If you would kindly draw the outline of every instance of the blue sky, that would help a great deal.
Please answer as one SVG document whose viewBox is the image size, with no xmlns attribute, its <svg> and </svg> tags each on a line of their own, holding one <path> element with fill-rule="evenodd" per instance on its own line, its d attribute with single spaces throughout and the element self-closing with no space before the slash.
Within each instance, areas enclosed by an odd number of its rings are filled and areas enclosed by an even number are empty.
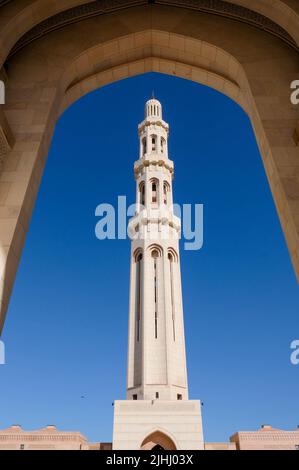
<svg viewBox="0 0 299 470">
<path fill-rule="evenodd" d="M 79 430 L 93 441 L 112 441 L 113 399 L 125 399 L 130 242 L 126 240 L 97 240 L 94 233 L 96 206 L 104 201 L 116 205 L 117 195 L 126 195 L 129 203 L 134 203 L 135 191 L 133 164 L 138 157 L 137 125 L 143 118 L 144 103 L 151 95 L 153 89 L 163 105 L 164 117 L 170 124 L 169 156 L 175 162 L 174 198 L 177 203 L 204 203 L 204 247 L 198 251 L 180 250 L 190 399 L 202 399 L 204 432 L 206 441 L 222 441 L 238 430 L 253 430 L 265 423 L 284 429 L 294 429 L 298 423 L 299 367 L 290 364 L 290 342 L 298 337 L 299 290 L 250 123 L 247 116 L 234 102 L 212 89 L 187 81 L 157 74 L 146 74 L 105 87 L 82 98 L 64 113 L 57 125 L 14 287 L 3 335 L 6 346 L 6 365 L 0 367 L 0 429 L 16 423 L 27 429 L 36 429 L 52 423 L 65 430 Z"/>
</svg>

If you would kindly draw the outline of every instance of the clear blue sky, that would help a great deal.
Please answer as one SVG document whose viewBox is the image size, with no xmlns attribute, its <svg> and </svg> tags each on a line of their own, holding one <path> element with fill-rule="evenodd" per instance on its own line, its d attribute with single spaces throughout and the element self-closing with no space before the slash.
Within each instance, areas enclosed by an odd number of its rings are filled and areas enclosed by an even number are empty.
<svg viewBox="0 0 299 470">
<path fill-rule="evenodd" d="M 181 251 L 181 263 L 190 397 L 203 399 L 204 438 L 208 441 L 227 440 L 236 430 L 254 430 L 265 422 L 279 428 L 294 429 L 299 422 L 299 366 L 291 366 L 289 343 L 298 337 L 299 290 L 249 120 L 245 114 L 234 102 L 212 89 L 176 78 L 154 74 L 147 74 L 105 87 L 82 98 L 64 113 L 57 125 L 15 284 L 3 336 L 6 344 L 7 364 L 0 367 L 0 429 L 17 422 L 27 429 L 36 429 L 52 423 L 65 430 L 81 430 L 90 440 L 112 441 L 113 399 L 125 399 L 130 242 L 126 240 L 98 241 L 94 234 L 96 206 L 101 202 L 116 203 L 118 195 L 127 195 L 129 202 L 134 202 L 135 192 L 133 165 L 138 156 L 137 124 L 143 119 L 144 103 L 153 90 L 164 106 L 164 115 L 170 126 L 170 156 L 175 162 L 174 198 L 177 203 L 204 203 L 204 247 L 199 251 Z"/>
</svg>

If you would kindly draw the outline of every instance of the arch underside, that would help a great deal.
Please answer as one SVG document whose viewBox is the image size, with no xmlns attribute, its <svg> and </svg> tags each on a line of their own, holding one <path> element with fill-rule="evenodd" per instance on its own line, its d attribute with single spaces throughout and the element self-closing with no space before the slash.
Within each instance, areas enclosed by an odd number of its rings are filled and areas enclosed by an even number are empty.
<svg viewBox="0 0 299 470">
<path fill-rule="evenodd" d="M 289 18 L 290 30 L 283 28 L 288 37 L 283 38 L 273 31 L 263 28 L 207 11 L 202 11 L 165 5 L 160 3 L 151 5 L 141 5 L 86 18 L 60 26 L 33 38 L 32 31 L 41 21 L 24 30 L 19 12 L 19 34 L 14 38 L 8 27 L 3 29 L 6 34 L 6 57 L 5 77 L 7 94 L 6 104 L 0 110 L 0 130 L 13 134 L 13 139 L 6 139 L 2 159 L 2 169 L 0 177 L 0 256 L 1 282 L 0 327 L 3 322 L 35 199 L 55 124 L 61 112 L 85 94 L 104 85 L 129 77 L 151 71 L 182 77 L 211 87 L 227 95 L 243 108 L 251 120 L 269 183 L 288 245 L 295 271 L 299 275 L 299 147 L 295 144 L 294 136 L 299 118 L 299 108 L 290 104 L 290 82 L 299 77 L 298 52 L 292 26 L 297 17 Z M 240 0 L 235 3 L 247 5 L 247 0 Z M 37 0 L 35 14 L 38 18 Z M 273 7 L 270 16 L 273 23 Z M 217 6 L 222 2 L 211 2 Z M 111 2 L 106 0 L 107 9 Z M 9 2 L 4 8 L 9 10 Z"/>
<path fill-rule="evenodd" d="M 129 8 L 135 6 L 142 6 L 151 3 L 147 0 L 115 0 L 99 2 L 97 1 L 88 2 L 78 5 L 58 13 L 44 20 L 25 33 L 16 43 L 10 52 L 10 56 L 17 52 L 27 45 L 54 30 L 62 28 L 67 25 L 92 17 L 109 13 Z M 266 16 L 242 5 L 238 5 L 225 0 L 154 0 L 155 5 L 165 5 L 178 7 L 218 15 L 238 21 L 244 22 L 278 37 L 297 50 L 297 43 L 288 32 L 278 24 Z"/>
</svg>

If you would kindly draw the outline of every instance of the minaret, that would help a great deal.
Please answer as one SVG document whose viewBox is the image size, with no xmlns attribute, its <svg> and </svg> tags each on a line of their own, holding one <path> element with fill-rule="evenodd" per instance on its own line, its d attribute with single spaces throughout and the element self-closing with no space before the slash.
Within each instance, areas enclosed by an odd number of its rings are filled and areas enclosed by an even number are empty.
<svg viewBox="0 0 299 470">
<path fill-rule="evenodd" d="M 204 449 L 201 419 L 201 406 L 199 400 L 188 400 L 188 393 L 182 298 L 179 250 L 180 226 L 180 219 L 174 215 L 172 185 L 174 170 L 173 162 L 168 158 L 168 147 L 169 125 L 163 120 L 161 103 L 153 98 L 146 102 L 144 120 L 138 125 L 139 145 L 139 157 L 134 166 L 136 185 L 136 213 L 130 220 L 128 229 L 131 239 L 130 295 L 126 400 L 118 400 L 114 402 L 113 449 L 125 450 L 152 449 L 156 446 L 162 447 L 167 450 L 180 449 Z"/>
<path fill-rule="evenodd" d="M 172 182 L 174 174 L 173 162 L 168 158 L 168 145 L 169 125 L 163 120 L 161 103 L 155 99 L 150 99 L 145 106 L 145 119 L 138 125 L 139 143 L 139 159 L 135 162 L 134 169 L 136 184 L 136 214 L 129 223 L 129 231 L 134 238 L 131 244 L 131 268 L 127 383 L 127 399 L 136 399 L 187 400 L 188 396 L 181 283 L 179 252 L 180 219 L 173 214 Z"/>
</svg>

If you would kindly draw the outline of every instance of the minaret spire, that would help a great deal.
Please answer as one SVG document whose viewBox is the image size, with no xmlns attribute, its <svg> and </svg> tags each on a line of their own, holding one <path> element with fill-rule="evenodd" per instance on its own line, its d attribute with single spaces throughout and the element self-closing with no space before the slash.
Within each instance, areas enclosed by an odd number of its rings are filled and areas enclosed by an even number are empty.
<svg viewBox="0 0 299 470">
<path fill-rule="evenodd" d="M 130 319 L 127 386 L 127 399 L 139 399 L 186 400 L 188 395 L 183 316 L 179 254 L 180 220 L 173 214 L 172 193 L 173 163 L 168 157 L 168 144 L 169 126 L 162 118 L 162 105 L 157 99 L 152 98 L 145 103 L 145 117 L 138 127 L 140 146 L 139 158 L 134 165 L 136 184 L 137 213 L 130 222 L 130 233 L 134 234 L 131 256 L 131 272 Z"/>
<path fill-rule="evenodd" d="M 145 117 L 138 127 L 138 132 L 140 145 L 139 156 L 134 165 L 134 171 L 136 183 L 136 213 L 129 223 L 129 232 L 132 238 L 131 246 L 130 293 L 128 349 L 127 382 L 126 400 L 115 400 L 114 408 L 113 450 L 155 449 L 155 445 L 166 450 L 182 449 L 187 450 L 204 448 L 201 422 L 201 409 L 199 400 L 189 400 L 188 395 L 181 282 L 179 250 L 180 219 L 174 215 L 172 199 L 173 162 L 168 158 L 168 147 L 169 125 L 163 120 L 161 103 L 153 97 L 145 103 Z"/>
</svg>

